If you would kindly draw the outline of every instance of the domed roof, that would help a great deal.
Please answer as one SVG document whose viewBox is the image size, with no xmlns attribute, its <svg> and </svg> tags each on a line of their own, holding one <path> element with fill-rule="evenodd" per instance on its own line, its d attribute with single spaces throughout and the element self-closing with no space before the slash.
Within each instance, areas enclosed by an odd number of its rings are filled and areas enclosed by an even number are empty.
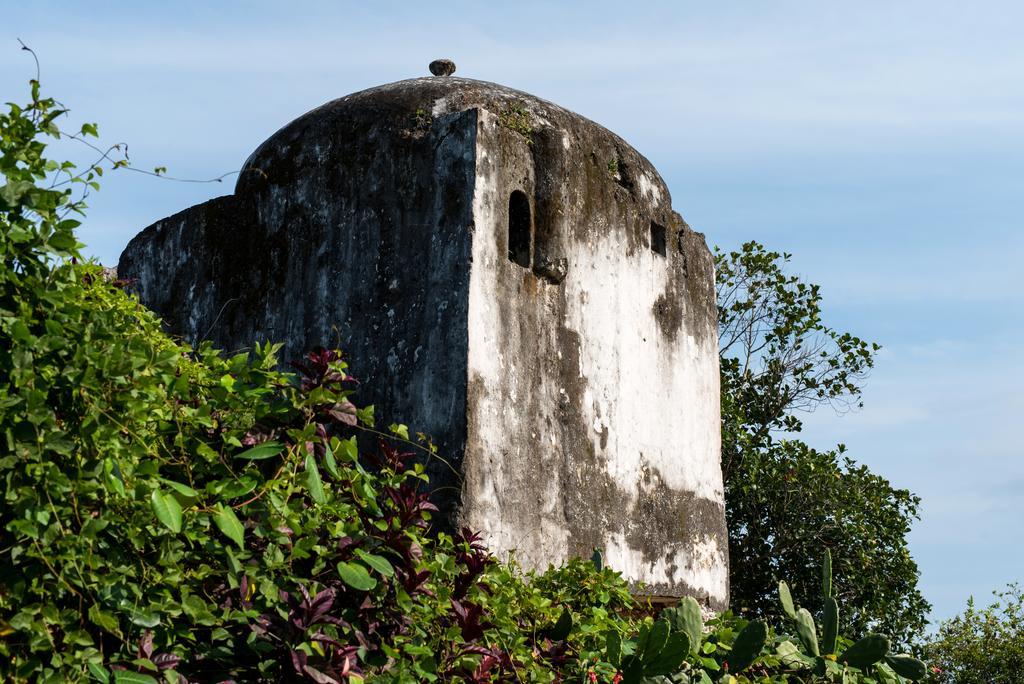
<svg viewBox="0 0 1024 684">
<path fill-rule="evenodd" d="M 321 118 L 342 115 L 356 109 L 375 111 L 382 114 L 397 111 L 425 109 L 433 118 L 478 107 L 497 112 L 513 109 L 522 109 L 539 118 L 541 123 L 557 124 L 568 118 L 589 126 L 601 128 L 598 124 L 548 101 L 525 92 L 491 82 L 457 77 L 424 77 L 393 82 L 354 93 L 327 103 L 311 111 L 287 126 L 283 130 L 312 118 Z"/>
<path fill-rule="evenodd" d="M 329 139 L 337 140 L 341 137 L 364 140 L 387 130 L 399 134 L 410 129 L 412 123 L 430 122 L 449 115 L 477 108 L 488 110 L 496 115 L 528 122 L 530 134 L 559 134 L 566 148 L 575 140 L 595 149 L 615 149 L 624 161 L 634 163 L 661 181 L 652 165 L 621 138 L 597 123 L 548 101 L 525 92 L 490 82 L 456 77 L 433 76 L 403 80 L 359 91 L 329 102 L 295 119 L 268 138 L 246 161 L 245 168 L 268 170 L 285 150 L 291 155 Z M 236 190 L 241 189 L 253 176 L 242 171 Z"/>
</svg>

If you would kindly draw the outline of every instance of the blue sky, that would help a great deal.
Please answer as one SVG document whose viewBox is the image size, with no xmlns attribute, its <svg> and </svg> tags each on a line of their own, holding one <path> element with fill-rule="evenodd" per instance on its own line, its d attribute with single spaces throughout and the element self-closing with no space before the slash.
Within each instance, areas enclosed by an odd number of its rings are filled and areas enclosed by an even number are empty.
<svg viewBox="0 0 1024 684">
<path fill-rule="evenodd" d="M 853 456 L 923 498 L 923 515 L 909 542 L 922 571 L 921 586 L 939 619 L 960 611 L 970 594 L 982 599 L 1009 581 L 1024 580 L 1024 462 L 1019 430 L 1022 413 L 1024 248 L 1020 206 L 1024 193 L 1024 5 L 1012 2 L 822 2 L 510 3 L 212 3 L 179 1 L 172 3 L 10 3 L 0 33 L 0 86 L 4 100 L 23 100 L 34 66 L 15 40 L 20 37 L 40 54 L 45 89 L 72 108 L 74 121 L 98 121 L 105 142 L 125 142 L 139 167 L 167 166 L 171 175 L 204 179 L 238 168 L 259 142 L 293 118 L 330 99 L 380 83 L 426 74 L 426 63 L 439 56 L 454 58 L 462 76 L 491 80 L 531 92 L 586 115 L 622 135 L 659 167 L 683 216 L 713 244 L 728 248 L 750 239 L 793 254 L 793 271 L 823 286 L 828 323 L 884 345 L 865 393 L 865 410 L 840 417 L 823 410 L 809 417 L 806 438 L 819 447 L 846 442 Z M 90 253 L 109 265 L 135 232 L 157 219 L 231 189 L 232 184 L 179 184 L 120 172 L 109 175 L 82 232 Z"/>
</svg>

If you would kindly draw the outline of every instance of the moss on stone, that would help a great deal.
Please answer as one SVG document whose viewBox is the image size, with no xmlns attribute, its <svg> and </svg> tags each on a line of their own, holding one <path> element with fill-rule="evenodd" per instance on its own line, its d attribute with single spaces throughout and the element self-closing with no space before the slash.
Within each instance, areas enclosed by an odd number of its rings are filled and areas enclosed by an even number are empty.
<svg viewBox="0 0 1024 684">
<path fill-rule="evenodd" d="M 503 126 L 524 136 L 529 140 L 533 132 L 533 122 L 530 113 L 524 108 L 516 104 L 512 104 L 499 113 L 499 123 Z"/>
</svg>

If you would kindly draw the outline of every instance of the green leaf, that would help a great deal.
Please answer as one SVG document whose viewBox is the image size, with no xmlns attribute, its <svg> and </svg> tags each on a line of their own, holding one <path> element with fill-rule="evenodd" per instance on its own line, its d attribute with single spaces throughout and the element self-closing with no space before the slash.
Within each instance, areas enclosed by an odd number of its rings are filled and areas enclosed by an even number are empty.
<svg viewBox="0 0 1024 684">
<path fill-rule="evenodd" d="M 213 517 L 215 523 L 222 533 L 237 544 L 239 548 L 244 550 L 244 528 L 231 507 L 219 504 Z"/>
<path fill-rule="evenodd" d="M 29 181 L 15 181 L 0 187 L 0 199 L 4 200 L 8 206 L 14 207 L 18 205 L 23 197 L 33 190 L 33 184 Z"/>
<path fill-rule="evenodd" d="M 326 498 L 320 474 L 314 458 L 312 454 L 307 454 L 305 461 L 306 484 L 311 496 L 316 503 L 321 504 L 326 504 Z"/>
<path fill-rule="evenodd" d="M 15 320 L 12 324 L 9 330 L 9 336 L 12 341 L 23 343 L 31 343 L 34 339 L 28 327 L 24 321 L 20 320 Z"/>
<path fill-rule="evenodd" d="M 611 629 L 606 633 L 605 642 L 605 656 L 609 663 L 617 667 L 619 667 L 621 655 L 621 637 L 615 629 Z"/>
<path fill-rule="evenodd" d="M 393 567 L 387 559 L 381 556 L 368 553 L 358 548 L 355 553 L 362 560 L 373 569 L 385 577 L 390 577 L 394 576 L 394 571 Z"/>
<path fill-rule="evenodd" d="M 158 490 L 154 490 L 151 496 L 151 504 L 157 518 L 161 523 L 175 534 L 180 533 L 182 525 L 182 508 L 176 499 L 171 495 Z"/>
<path fill-rule="evenodd" d="M 239 477 L 223 480 L 213 483 L 212 488 L 209 484 L 207 488 L 217 494 L 222 499 L 231 499 L 243 496 L 254 490 L 259 483 L 258 479 L 250 474 L 246 474 Z"/>
<path fill-rule="evenodd" d="M 779 596 L 782 607 L 785 613 L 790 619 L 795 620 L 797 619 L 797 615 L 791 593 L 787 583 L 784 581 L 779 581 Z"/>
<path fill-rule="evenodd" d="M 736 638 L 732 646 L 732 652 L 729 657 L 729 672 L 738 674 L 748 667 L 757 659 L 764 647 L 767 640 L 768 632 L 767 624 L 760 621 L 752 621 L 746 625 Z"/>
<path fill-rule="evenodd" d="M 642 655 L 642 660 L 647 667 L 661 652 L 668 640 L 671 629 L 668 620 L 664 619 L 658 619 L 653 623 L 645 645 L 645 649 Z"/>
<path fill-rule="evenodd" d="M 572 616 L 568 608 L 563 608 L 562 612 L 555 624 L 548 633 L 548 637 L 553 641 L 563 641 L 569 637 L 573 624 Z"/>
<path fill-rule="evenodd" d="M 148 658 L 140 658 L 132 659 L 131 663 L 137 667 L 153 672 L 159 672 L 158 668 L 153 661 Z"/>
<path fill-rule="evenodd" d="M 783 665 L 790 668 L 797 669 L 809 667 L 810 663 L 808 658 L 801 653 L 798 648 L 793 642 L 787 640 L 780 642 L 776 648 L 776 654 Z"/>
<path fill-rule="evenodd" d="M 106 631 L 121 638 L 121 632 L 119 628 L 119 622 L 115 616 L 102 610 L 98 604 L 93 604 L 88 611 L 88 617 L 91 622 Z"/>
<path fill-rule="evenodd" d="M 358 459 L 358 452 L 356 438 L 353 436 L 340 442 L 343 454 L 349 462 L 356 462 Z"/>
<path fill-rule="evenodd" d="M 108 670 L 98 663 L 91 661 L 87 663 L 87 667 L 92 677 L 103 684 L 109 684 L 110 680 L 110 674 Z"/>
<path fill-rule="evenodd" d="M 721 668 L 717 661 L 713 658 L 698 656 L 698 660 L 705 669 L 715 672 L 718 672 Z"/>
<path fill-rule="evenodd" d="M 333 451 L 329 443 L 325 447 L 324 462 L 328 472 L 334 479 L 341 479 L 337 468 L 337 464 L 333 454 Z"/>
<path fill-rule="evenodd" d="M 115 670 L 113 673 L 113 682 L 116 684 L 158 684 L 157 680 L 153 677 L 149 675 L 141 673 L 125 670 Z"/>
<path fill-rule="evenodd" d="M 389 426 L 389 430 L 394 434 L 403 439 L 409 440 L 408 427 L 403 424 L 396 424 L 394 423 Z"/>
<path fill-rule="evenodd" d="M 813 617 L 808 610 L 804 608 L 800 608 L 797 612 L 796 617 L 796 623 L 797 633 L 809 654 L 815 656 L 820 655 L 816 632 L 816 629 Z"/>
<path fill-rule="evenodd" d="M 832 559 L 830 550 L 826 548 L 822 568 L 822 590 L 823 598 L 827 599 L 832 597 Z"/>
<path fill-rule="evenodd" d="M 234 456 L 233 458 L 251 460 L 261 460 L 273 457 L 281 453 L 285 445 L 275 441 L 268 441 L 255 446 Z"/>
<path fill-rule="evenodd" d="M 873 667 L 874 671 L 878 676 L 878 680 L 880 684 L 905 684 L 905 679 L 900 677 L 887 662 L 879 662 Z"/>
<path fill-rule="evenodd" d="M 82 246 L 74 237 L 71 232 L 56 232 L 48 239 L 48 245 L 53 249 L 61 251 L 69 251 Z"/>
<path fill-rule="evenodd" d="M 862 669 L 874 664 L 887 655 L 889 648 L 889 640 L 883 636 L 875 634 L 869 634 L 855 643 L 837 658 L 838 662 L 844 662 L 851 666 Z"/>
<path fill-rule="evenodd" d="M 826 599 L 823 614 L 823 638 L 821 646 L 824 654 L 834 654 L 837 648 L 838 628 L 838 605 L 836 599 L 831 597 Z"/>
<path fill-rule="evenodd" d="M 186 497 L 191 498 L 198 498 L 199 496 L 198 492 L 192 488 L 184 484 L 171 480 L 163 478 L 160 478 L 161 481 L 172 489 Z"/>
<path fill-rule="evenodd" d="M 676 607 L 666 609 L 661 612 L 660 617 L 667 620 L 674 631 L 685 631 L 689 639 L 689 648 L 692 653 L 697 653 L 702 641 L 703 627 L 703 619 L 699 603 L 691 597 L 684 597 Z"/>
<path fill-rule="evenodd" d="M 672 632 L 657 655 L 644 655 L 644 675 L 648 677 L 669 675 L 676 672 L 689 654 L 689 638 L 686 632 Z"/>
<path fill-rule="evenodd" d="M 184 613 L 194 621 L 204 625 L 212 625 L 215 621 L 214 615 L 210 610 L 208 604 L 201 598 L 193 593 L 183 597 L 181 603 L 181 607 Z"/>
<path fill-rule="evenodd" d="M 121 496 L 125 496 L 127 492 L 124 483 L 123 475 L 117 460 L 113 458 L 107 458 L 104 462 L 104 471 L 107 476 L 107 482 L 114 491 Z"/>
<path fill-rule="evenodd" d="M 153 611 L 142 609 L 129 609 L 129 616 L 132 623 L 144 627 L 152 628 L 157 626 L 160 622 L 159 616 Z"/>
<path fill-rule="evenodd" d="M 886 656 L 885 661 L 897 674 L 913 681 L 921 679 L 927 674 L 927 668 L 925 663 L 911 656 L 903 654 L 899 655 Z"/>
<path fill-rule="evenodd" d="M 344 582 L 353 588 L 362 591 L 368 591 L 374 588 L 378 582 L 371 577 L 365 567 L 356 563 L 346 562 L 339 562 L 337 565 L 337 570 L 340 577 Z"/>
</svg>

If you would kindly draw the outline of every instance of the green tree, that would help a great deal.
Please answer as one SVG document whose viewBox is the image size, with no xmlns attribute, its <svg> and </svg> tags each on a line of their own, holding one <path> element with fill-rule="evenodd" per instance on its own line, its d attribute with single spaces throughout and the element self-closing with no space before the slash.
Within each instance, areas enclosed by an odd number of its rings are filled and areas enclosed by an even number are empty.
<svg viewBox="0 0 1024 684">
<path fill-rule="evenodd" d="M 996 600 L 986 608 L 976 608 L 972 597 L 963 613 L 940 624 L 936 637 L 928 643 L 924 651 L 931 664 L 931 681 L 940 684 L 1009 684 L 1019 682 L 1024 678 L 1024 593 L 1018 584 L 1011 584 L 1003 591 L 994 593 Z"/>
<path fill-rule="evenodd" d="M 820 288 L 785 272 L 790 255 L 769 251 L 754 241 L 731 253 L 716 252 L 722 387 L 723 472 L 730 543 L 731 594 L 735 606 L 777 619 L 776 583 L 782 578 L 792 583 L 797 599 L 809 599 L 818 583 L 816 551 L 823 546 L 832 550 L 838 596 L 855 611 L 844 618 L 853 635 L 882 630 L 904 643 L 922 630 L 929 606 L 917 588 L 918 568 L 906 549 L 906 536 L 918 514 L 920 499 L 846 457 L 844 445 L 823 452 L 791 437 L 802 429 L 800 414 L 826 406 L 842 412 L 861 405 L 862 386 L 879 347 L 850 334 L 837 332 L 822 322 Z"/>
</svg>

